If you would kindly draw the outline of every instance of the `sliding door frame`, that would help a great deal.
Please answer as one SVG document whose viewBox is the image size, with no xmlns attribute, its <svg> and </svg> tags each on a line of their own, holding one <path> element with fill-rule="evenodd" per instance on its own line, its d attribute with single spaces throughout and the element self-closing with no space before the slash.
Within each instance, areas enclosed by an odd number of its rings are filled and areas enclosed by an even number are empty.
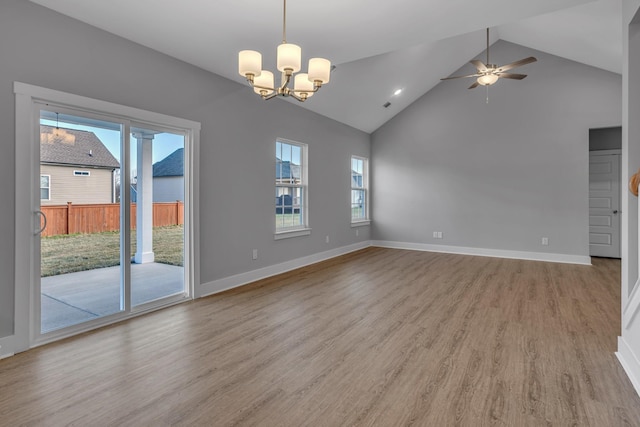
<svg viewBox="0 0 640 427">
<path fill-rule="evenodd" d="M 198 234 L 194 232 L 199 224 L 198 194 L 199 146 L 200 123 L 139 109 L 22 83 L 14 81 L 14 91 L 16 98 L 16 142 L 15 249 L 15 271 L 14 334 L 3 341 L 3 353 L 11 354 L 82 332 L 93 329 L 163 307 L 193 298 L 195 284 L 199 282 Z M 141 125 L 164 129 L 185 135 L 184 161 L 185 191 L 185 226 L 184 247 L 185 291 L 186 295 L 132 307 L 129 292 L 124 293 L 127 299 L 123 302 L 125 312 L 90 321 L 77 328 L 70 327 L 55 333 L 40 334 L 40 307 L 36 307 L 34 294 L 40 290 L 33 283 L 39 283 L 40 266 L 35 264 L 34 255 L 39 239 L 33 236 L 39 225 L 39 218 L 34 212 L 34 202 L 35 168 L 39 171 L 39 135 L 36 131 L 39 127 L 39 111 L 44 103 L 76 112 L 80 115 L 97 116 L 123 124 L 124 138 L 122 142 L 121 167 L 124 172 L 122 188 L 128 188 L 129 149 L 130 127 Z M 124 250 L 120 259 L 125 260 L 130 251 L 129 233 L 121 233 L 121 245 Z M 129 208 L 130 196 L 129 191 L 123 191 L 121 198 L 121 214 Z M 130 278 L 130 264 L 122 261 L 124 267 L 121 272 L 122 280 Z M 131 224 L 125 214 L 121 230 L 129 230 Z"/>
</svg>

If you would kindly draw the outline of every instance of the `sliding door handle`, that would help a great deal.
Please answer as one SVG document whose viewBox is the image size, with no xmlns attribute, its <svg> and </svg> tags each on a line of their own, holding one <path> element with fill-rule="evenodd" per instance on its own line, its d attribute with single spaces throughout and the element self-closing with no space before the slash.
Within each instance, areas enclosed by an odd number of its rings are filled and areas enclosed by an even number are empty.
<svg viewBox="0 0 640 427">
<path fill-rule="evenodd" d="M 44 221 L 42 226 L 41 228 L 37 228 L 34 230 L 34 234 L 36 235 L 40 234 L 46 229 L 47 225 L 47 218 L 45 214 L 41 210 L 37 210 L 36 212 L 35 210 L 35 214 L 42 217 Z"/>
</svg>

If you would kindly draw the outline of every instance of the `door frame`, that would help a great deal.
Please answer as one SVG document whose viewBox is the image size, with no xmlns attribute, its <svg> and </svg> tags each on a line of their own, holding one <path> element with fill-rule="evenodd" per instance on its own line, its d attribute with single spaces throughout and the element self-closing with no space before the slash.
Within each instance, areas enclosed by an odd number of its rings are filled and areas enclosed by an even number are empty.
<svg viewBox="0 0 640 427">
<path fill-rule="evenodd" d="M 618 155 L 619 157 L 619 163 L 618 167 L 619 181 L 619 203 L 617 219 L 619 221 L 618 234 L 618 241 L 620 245 L 620 256 L 622 256 L 622 214 L 624 213 L 622 210 L 622 196 L 623 192 L 622 175 L 622 149 L 611 149 L 607 150 L 589 150 L 589 160 L 593 154 L 593 156 Z M 588 225 L 587 233 L 590 234 L 590 226 Z M 589 183 L 589 185 L 591 181 L 589 172 Z M 592 256 L 590 250 L 589 248 L 589 255 Z M 590 191 L 589 189 L 588 196 L 589 198 Z M 589 210 L 588 214 L 591 212 Z M 589 242 L 589 236 L 588 239 Z"/>
<path fill-rule="evenodd" d="M 1 342 L 3 354 L 12 354 L 78 333 L 93 329 L 169 305 L 184 301 L 185 297 L 165 304 L 146 304 L 119 316 L 109 316 L 90 322 L 80 329 L 69 328 L 58 334 L 39 335 L 40 325 L 35 323 L 35 311 L 41 309 L 34 304 L 35 283 L 40 270 L 33 260 L 37 241 L 33 232 L 39 227 L 39 218 L 33 211 L 33 194 L 35 170 L 39 171 L 39 141 L 36 134 L 36 121 L 34 110 L 44 103 L 48 103 L 89 115 L 96 114 L 127 122 L 184 132 L 185 136 L 185 217 L 185 285 L 190 299 L 194 297 L 195 284 L 200 282 L 199 273 L 198 235 L 193 231 L 199 228 L 199 217 L 198 194 L 199 146 L 200 123 L 153 112 L 18 82 L 14 82 L 16 131 L 15 150 L 16 154 L 15 233 L 14 334 Z M 129 195 L 121 201 L 121 209 L 128 208 Z M 122 152 L 123 162 L 127 167 L 129 153 Z M 125 125 L 125 137 L 129 137 L 126 133 L 128 129 Z"/>
</svg>

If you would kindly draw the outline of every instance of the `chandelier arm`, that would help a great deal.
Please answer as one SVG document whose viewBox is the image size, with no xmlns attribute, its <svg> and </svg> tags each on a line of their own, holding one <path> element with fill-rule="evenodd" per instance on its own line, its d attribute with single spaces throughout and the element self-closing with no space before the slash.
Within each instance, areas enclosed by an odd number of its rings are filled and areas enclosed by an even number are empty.
<svg viewBox="0 0 640 427">
<path fill-rule="evenodd" d="M 262 89 L 270 91 L 277 91 L 277 88 L 276 88 L 265 86 L 253 84 L 251 84 L 251 87 L 259 89 Z"/>
<path fill-rule="evenodd" d="M 289 96 L 290 96 L 297 100 L 301 102 L 303 102 L 307 99 L 301 97 L 296 94 L 295 93 L 294 91 L 290 91 Z"/>
<path fill-rule="evenodd" d="M 279 95 L 278 94 L 277 92 L 273 92 L 272 94 L 266 96 L 262 96 L 263 99 L 265 100 L 269 100 L 274 98 Z"/>
<path fill-rule="evenodd" d="M 320 88 L 320 86 L 314 86 L 314 88 L 313 90 L 301 89 L 295 90 L 297 89 L 289 90 L 293 93 L 297 92 L 304 93 L 317 93 Z"/>
</svg>

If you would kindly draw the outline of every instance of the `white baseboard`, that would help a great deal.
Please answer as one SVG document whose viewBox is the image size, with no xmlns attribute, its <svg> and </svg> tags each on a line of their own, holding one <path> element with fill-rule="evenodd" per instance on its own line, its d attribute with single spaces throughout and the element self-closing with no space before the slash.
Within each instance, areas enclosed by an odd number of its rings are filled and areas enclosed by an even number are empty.
<svg viewBox="0 0 640 427">
<path fill-rule="evenodd" d="M 640 311 L 640 279 L 635 283 L 635 284 L 631 294 L 623 310 L 623 326 L 625 329 L 630 327 L 636 317 Z"/>
<path fill-rule="evenodd" d="M 637 394 L 640 396 L 640 363 L 630 347 L 623 337 L 618 337 L 618 350 L 616 355 L 635 389 Z"/>
<path fill-rule="evenodd" d="M 13 347 L 14 335 L 11 336 L 0 338 L 0 359 L 2 359 L 13 356 L 16 350 Z"/>
<path fill-rule="evenodd" d="M 432 252 L 491 257 L 528 260 L 574 264 L 591 265 L 591 257 L 587 256 L 547 253 L 518 251 L 476 248 L 441 245 L 414 243 L 373 240 L 370 245 L 379 247 Z"/>
<path fill-rule="evenodd" d="M 334 249 L 304 257 L 299 258 L 282 263 L 243 273 L 202 284 L 196 288 L 195 297 L 199 298 L 231 289 L 259 280 L 309 265 L 333 258 L 371 246 L 370 241 L 365 241 L 359 243 Z"/>
<path fill-rule="evenodd" d="M 388 248 L 468 255 L 540 261 L 577 264 L 591 265 L 591 258 L 587 256 L 501 250 L 425 244 L 387 241 L 365 241 L 356 244 L 338 248 L 255 270 L 250 271 L 205 283 L 196 288 L 195 297 L 199 298 L 228 290 L 259 280 L 336 257 L 371 246 L 375 246 Z"/>
</svg>

